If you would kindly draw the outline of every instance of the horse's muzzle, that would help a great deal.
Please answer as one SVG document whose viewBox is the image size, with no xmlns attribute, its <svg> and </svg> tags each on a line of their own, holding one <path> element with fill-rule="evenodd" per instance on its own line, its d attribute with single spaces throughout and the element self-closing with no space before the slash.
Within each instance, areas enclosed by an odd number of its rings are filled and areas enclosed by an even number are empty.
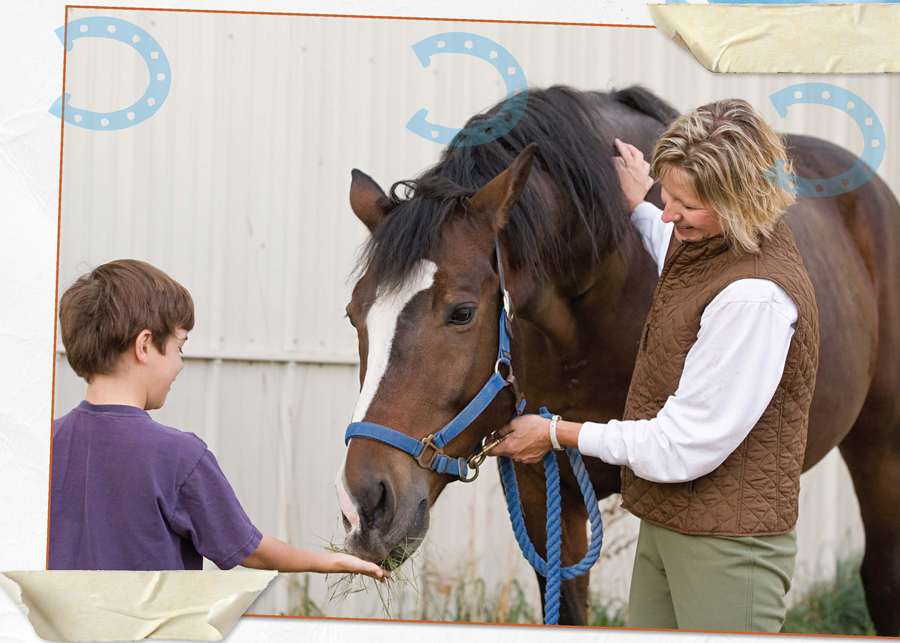
<svg viewBox="0 0 900 643">
<path fill-rule="evenodd" d="M 420 498 L 396 499 L 391 492 L 389 484 L 378 484 L 369 496 L 367 504 L 364 500 L 359 503 L 360 518 L 357 525 L 351 525 L 346 516 L 342 515 L 345 530 L 344 549 L 347 553 L 380 565 L 386 569 L 394 569 L 409 558 L 418 548 L 427 532 L 429 524 L 429 510 L 427 494 Z"/>
</svg>

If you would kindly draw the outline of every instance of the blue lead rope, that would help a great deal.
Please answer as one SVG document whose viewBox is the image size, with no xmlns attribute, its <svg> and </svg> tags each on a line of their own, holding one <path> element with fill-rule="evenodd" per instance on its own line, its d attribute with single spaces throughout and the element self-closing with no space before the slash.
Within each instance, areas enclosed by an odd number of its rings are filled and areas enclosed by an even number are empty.
<svg viewBox="0 0 900 643">
<path fill-rule="evenodd" d="M 561 517 L 560 476 L 554 452 L 550 451 L 544 456 L 543 461 L 547 483 L 547 560 L 542 559 L 537 553 L 527 534 L 519 494 L 513 462 L 506 456 L 498 457 L 509 513 L 515 537 L 524 556 L 535 571 L 546 578 L 544 602 L 544 624 L 558 624 L 560 604 L 561 581 L 572 579 L 587 573 L 599 557 L 603 539 L 602 520 L 596 496 L 579 452 L 567 447 L 566 451 L 582 492 L 589 515 L 591 527 L 591 542 L 585 557 L 573 566 L 562 568 L 561 563 L 562 530 Z M 543 406 L 540 410 L 540 416 L 549 419 L 552 415 Z"/>
</svg>

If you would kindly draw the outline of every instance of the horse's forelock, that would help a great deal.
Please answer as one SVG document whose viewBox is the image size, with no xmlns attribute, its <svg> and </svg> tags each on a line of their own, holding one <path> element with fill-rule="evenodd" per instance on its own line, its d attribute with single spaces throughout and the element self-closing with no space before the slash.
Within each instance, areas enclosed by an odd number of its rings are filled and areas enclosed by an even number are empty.
<svg viewBox="0 0 900 643">
<path fill-rule="evenodd" d="M 367 239 L 358 258 L 355 273 L 357 277 L 367 272 L 380 292 L 395 292 L 403 286 L 419 262 L 435 252 L 440 244 L 441 232 L 458 208 L 466 209 L 468 199 L 475 193 L 440 177 L 425 176 L 415 180 L 398 181 L 391 186 L 389 198 L 392 204 L 389 214 Z M 402 186 L 406 191 L 405 197 L 400 197 L 396 191 Z"/>
</svg>

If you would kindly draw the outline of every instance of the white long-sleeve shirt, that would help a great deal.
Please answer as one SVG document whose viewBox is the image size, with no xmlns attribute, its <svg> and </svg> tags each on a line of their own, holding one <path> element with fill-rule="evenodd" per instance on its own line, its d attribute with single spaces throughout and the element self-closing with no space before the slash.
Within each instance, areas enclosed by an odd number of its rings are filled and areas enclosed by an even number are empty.
<svg viewBox="0 0 900 643">
<path fill-rule="evenodd" d="M 638 477 L 655 482 L 681 482 L 693 480 L 714 470 L 741 444 L 769 404 L 782 376 L 791 338 L 798 318 L 797 306 L 780 286 L 767 279 L 740 279 L 725 287 L 704 310 L 696 342 L 688 352 L 677 390 L 666 402 L 655 418 L 630 421 L 613 420 L 606 424 L 585 422 L 579 434 L 578 449 L 582 454 L 597 457 L 608 463 L 629 466 Z M 634 210 L 630 218 L 641 234 L 645 248 L 656 260 L 661 274 L 674 225 L 661 221 L 661 210 L 645 201 Z"/>
</svg>

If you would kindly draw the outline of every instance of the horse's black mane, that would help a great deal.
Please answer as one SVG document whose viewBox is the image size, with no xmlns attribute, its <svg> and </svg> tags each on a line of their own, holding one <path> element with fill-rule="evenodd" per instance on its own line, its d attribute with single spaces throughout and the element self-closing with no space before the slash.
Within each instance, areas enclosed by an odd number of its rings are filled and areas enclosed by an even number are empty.
<svg viewBox="0 0 900 643">
<path fill-rule="evenodd" d="M 543 169 L 553 178 L 567 216 L 562 232 L 556 231 L 539 192 L 529 182 L 512 210 L 500 238 L 513 270 L 533 271 L 540 279 L 547 274 L 548 265 L 560 266 L 571 237 L 586 230 L 592 240 L 594 260 L 622 242 L 630 226 L 612 158 L 615 133 L 610 126 L 604 131 L 596 116 L 598 108 L 607 102 L 618 102 L 667 124 L 678 115 L 672 107 L 640 85 L 607 92 L 583 92 L 566 85 L 556 85 L 543 89 L 529 89 L 524 114 L 508 134 L 487 143 L 471 146 L 447 145 L 436 164 L 416 179 L 396 181 L 389 190 L 391 213 L 375 230 L 360 252 L 355 275 L 369 269 L 382 288 L 391 289 L 400 286 L 417 262 L 438 246 L 442 228 L 463 197 L 471 197 L 492 178 L 507 168 L 528 143 L 538 143 L 533 170 Z M 504 106 L 502 102 L 466 121 L 467 129 L 487 122 Z M 399 186 L 405 187 L 403 196 L 398 195 Z M 509 100 L 523 100 L 524 94 Z"/>
</svg>

